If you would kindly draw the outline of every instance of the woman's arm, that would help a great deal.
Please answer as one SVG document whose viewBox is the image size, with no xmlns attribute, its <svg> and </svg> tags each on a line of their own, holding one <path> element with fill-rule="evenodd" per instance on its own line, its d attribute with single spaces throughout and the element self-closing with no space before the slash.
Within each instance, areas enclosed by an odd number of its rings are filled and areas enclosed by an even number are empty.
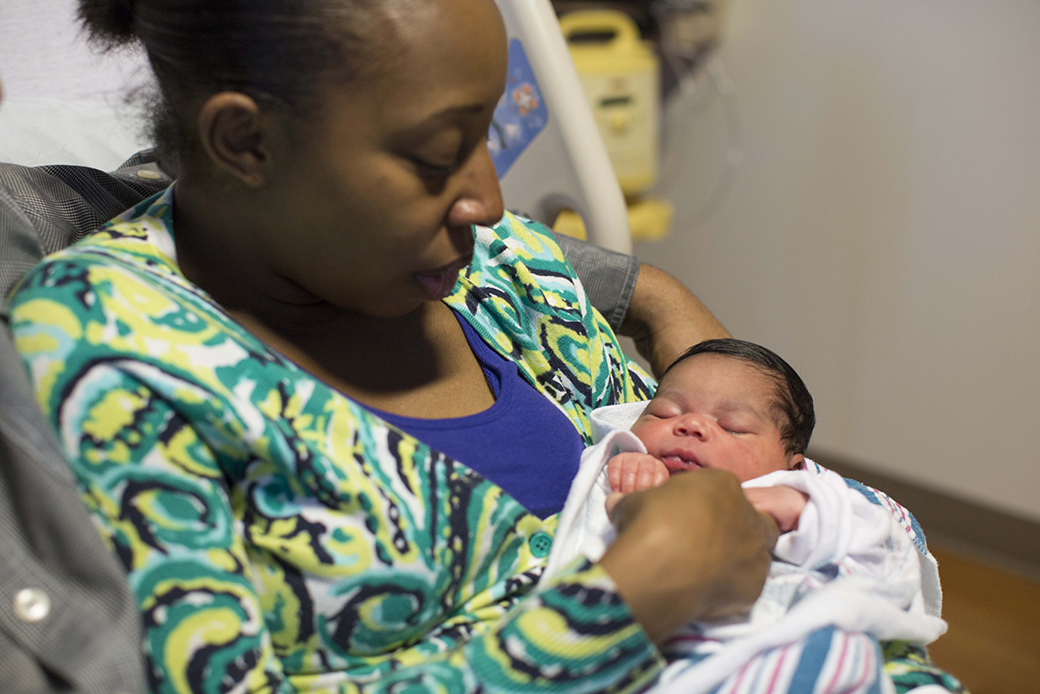
<svg viewBox="0 0 1040 694">
<path fill-rule="evenodd" d="M 641 264 L 628 310 L 618 332 L 633 339 L 640 354 L 650 362 L 654 375 L 659 378 L 671 363 L 686 349 L 704 340 L 731 336 L 694 294 L 668 273 L 649 265 Z"/>
<path fill-rule="evenodd" d="M 61 442 L 80 486 L 81 497 L 93 517 L 95 527 L 127 573 L 143 629 L 143 652 L 152 690 L 166 694 L 224 690 L 233 684 L 245 691 L 290 694 L 291 689 L 267 624 L 265 600 L 257 593 L 249 546 L 242 536 L 243 525 L 232 511 L 233 494 L 217 453 L 167 400 L 122 367 L 147 370 L 147 365 L 101 362 L 76 374 L 77 389 L 49 412 L 52 425 L 61 423 Z M 48 332 L 46 322 L 34 330 L 23 321 L 15 326 L 19 338 Z M 201 393 L 184 384 L 185 394 L 198 407 L 207 407 Z M 46 384 L 34 383 L 38 394 L 46 393 Z M 47 358 L 39 350 L 29 356 Z"/>
<path fill-rule="evenodd" d="M 682 351 L 703 340 L 731 336 L 693 293 L 671 275 L 655 267 L 639 262 L 635 257 L 614 252 L 561 234 L 553 233 L 554 238 L 581 281 L 591 303 L 604 317 L 615 332 L 633 339 L 640 354 L 650 362 L 654 375 L 658 377 Z"/>
</svg>

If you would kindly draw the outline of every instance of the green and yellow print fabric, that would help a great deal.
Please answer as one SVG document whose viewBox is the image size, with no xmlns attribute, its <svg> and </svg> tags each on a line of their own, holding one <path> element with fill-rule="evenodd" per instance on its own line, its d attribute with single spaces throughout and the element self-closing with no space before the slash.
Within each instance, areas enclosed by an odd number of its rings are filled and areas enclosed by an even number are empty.
<svg viewBox="0 0 1040 694">
<path fill-rule="evenodd" d="M 454 293 L 446 302 L 469 320 L 483 339 L 505 357 L 514 361 L 528 381 L 562 408 L 581 433 L 587 446 L 592 444 L 589 412 L 599 406 L 652 398 L 652 380 L 636 365 L 627 361 L 606 321 L 586 303 L 584 291 L 558 246 L 539 224 L 507 214 L 500 224 L 492 228 L 477 227 L 477 254 L 468 272 L 463 273 Z"/>
<path fill-rule="evenodd" d="M 882 644 L 885 661 L 885 671 L 893 680 L 896 694 L 908 694 L 918 687 L 936 686 L 953 694 L 968 694 L 968 691 L 956 677 L 934 666 L 931 661 L 924 647 L 902 642 L 889 642 Z"/>
<path fill-rule="evenodd" d="M 644 688 L 661 669 L 660 657 L 598 566 L 578 562 L 546 588 L 534 588 L 542 565 L 529 548 L 531 537 L 554 529 L 554 518 L 544 523 L 479 475 L 390 426 L 259 342 L 180 275 L 173 260 L 172 189 L 128 211 L 76 246 L 51 257 L 29 274 L 10 302 L 12 328 L 42 409 L 53 424 L 100 532 L 126 568 L 142 614 L 149 683 L 157 692 L 625 692 Z M 509 216 L 493 229 L 480 229 L 473 264 L 448 301 L 539 390 L 556 402 L 587 439 L 591 408 L 648 396 L 653 383 L 627 362 L 602 318 L 588 306 L 575 276 L 548 235 L 529 223 Z"/>
</svg>

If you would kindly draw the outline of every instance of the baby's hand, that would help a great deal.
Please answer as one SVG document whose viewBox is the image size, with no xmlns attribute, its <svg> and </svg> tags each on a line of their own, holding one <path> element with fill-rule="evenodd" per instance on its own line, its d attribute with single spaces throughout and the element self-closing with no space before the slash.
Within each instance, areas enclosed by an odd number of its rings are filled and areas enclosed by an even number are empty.
<svg viewBox="0 0 1040 694">
<path fill-rule="evenodd" d="M 616 454 L 609 462 L 607 467 L 608 477 L 612 493 L 604 501 L 608 515 L 627 493 L 649 489 L 659 486 L 669 479 L 669 471 L 661 461 L 648 454 L 633 452 Z"/>
<path fill-rule="evenodd" d="M 777 487 L 745 488 L 743 491 L 750 504 L 758 511 L 772 517 L 777 523 L 781 533 L 786 533 L 797 529 L 800 516 L 806 505 L 809 496 L 798 490 L 787 486 L 775 486 Z"/>
<path fill-rule="evenodd" d="M 615 455 L 607 464 L 608 478 L 612 492 L 629 493 L 653 488 L 662 485 L 669 477 L 669 472 L 666 466 L 659 460 L 648 454 L 633 452 L 628 452 Z"/>
</svg>

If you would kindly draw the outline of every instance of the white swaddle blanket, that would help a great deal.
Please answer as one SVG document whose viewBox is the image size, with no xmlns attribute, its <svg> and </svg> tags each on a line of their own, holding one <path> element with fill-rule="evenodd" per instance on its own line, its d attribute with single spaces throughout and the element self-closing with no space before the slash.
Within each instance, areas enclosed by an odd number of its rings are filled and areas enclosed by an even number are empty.
<svg viewBox="0 0 1040 694">
<path fill-rule="evenodd" d="M 733 689 L 764 692 L 889 691 L 891 685 L 874 641 L 898 640 L 923 645 L 945 633 L 937 568 L 910 513 L 881 493 L 850 482 L 808 460 L 806 470 L 776 472 L 744 483 L 745 487 L 788 485 L 805 492 L 809 498 L 797 530 L 781 536 L 774 551 L 774 561 L 762 594 L 749 613 L 730 620 L 694 623 L 681 631 L 664 649 L 671 662 L 652 692 L 689 693 L 731 690 L 720 685 L 745 674 L 752 663 L 755 675 L 738 680 Z M 646 450 L 629 429 L 646 404 L 634 403 L 598 409 L 592 413 L 595 445 L 586 450 L 564 507 L 543 581 L 580 555 L 597 561 L 615 537 L 603 504 L 609 491 L 605 463 L 618 452 Z"/>
</svg>

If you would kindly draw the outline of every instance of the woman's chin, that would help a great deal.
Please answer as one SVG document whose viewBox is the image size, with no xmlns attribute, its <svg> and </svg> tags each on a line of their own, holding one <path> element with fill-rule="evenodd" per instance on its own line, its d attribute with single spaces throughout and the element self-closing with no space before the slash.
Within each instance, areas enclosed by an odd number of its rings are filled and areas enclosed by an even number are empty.
<svg viewBox="0 0 1040 694">
<path fill-rule="evenodd" d="M 330 302 L 345 312 L 366 318 L 381 320 L 388 320 L 404 318 L 417 312 L 429 304 L 439 300 L 427 297 L 421 292 L 413 290 L 407 298 L 401 297 L 391 301 L 387 300 L 360 305 L 355 302 L 344 303 Z"/>
</svg>

